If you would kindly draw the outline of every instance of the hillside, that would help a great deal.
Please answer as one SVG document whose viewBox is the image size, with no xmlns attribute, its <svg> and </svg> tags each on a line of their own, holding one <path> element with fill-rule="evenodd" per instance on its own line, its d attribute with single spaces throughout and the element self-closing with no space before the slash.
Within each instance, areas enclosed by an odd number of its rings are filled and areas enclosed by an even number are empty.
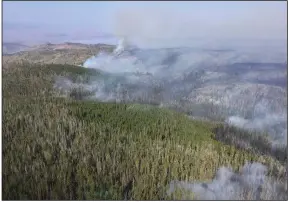
<svg viewBox="0 0 289 202">
<path fill-rule="evenodd" d="M 9 67 L 9 64 L 17 62 L 27 61 L 31 63 L 52 64 L 65 64 L 78 65 L 82 65 L 85 60 L 90 57 L 97 54 L 100 51 L 109 52 L 113 51 L 114 46 L 110 45 L 100 44 L 93 45 L 89 45 L 77 43 L 71 43 L 67 42 L 62 44 L 54 44 L 48 43 L 44 45 L 29 47 L 29 50 L 19 52 L 12 54 L 4 54 L 3 59 L 3 67 L 5 68 Z"/>
<path fill-rule="evenodd" d="M 11 54 L 21 51 L 28 50 L 30 47 L 20 43 L 11 43 L 7 42 L 9 43 L 5 42 L 7 43 L 4 42 L 2 46 L 3 48 L 3 53 L 6 54 Z"/>
<path fill-rule="evenodd" d="M 287 177 L 286 164 L 288 156 L 281 152 L 272 154 L 262 151 L 269 150 L 265 139 L 251 138 L 248 132 L 218 123 L 190 119 L 183 114 L 171 110 L 148 105 L 121 103 L 106 103 L 81 99 L 85 93 L 79 89 L 70 89 L 65 98 L 59 90 L 54 88 L 56 78 L 62 77 L 75 81 L 84 81 L 89 80 L 89 75 L 101 76 L 101 72 L 93 69 L 87 69 L 71 65 L 50 64 L 46 65 L 25 63 L 15 65 L 3 70 L 3 200 L 10 200 L 120 200 L 124 199 L 141 200 L 152 200 L 171 199 L 166 195 L 169 183 L 174 180 L 209 182 L 214 176 L 217 170 L 223 166 L 231 166 L 235 172 L 241 169 L 246 162 L 260 162 L 268 167 L 268 176 L 275 180 L 280 188 L 272 190 L 263 188 L 261 199 L 286 199 L 287 186 L 284 181 Z M 66 52 L 62 50 L 46 50 L 42 48 L 31 52 L 22 52 L 13 57 L 24 58 L 44 63 L 63 63 L 72 64 L 79 63 L 90 54 L 89 49 L 77 49 Z M 245 149 L 235 144 L 238 138 L 242 140 L 246 139 L 255 140 L 254 144 L 263 145 L 261 149 Z M 251 194 L 242 194 L 243 199 L 255 199 Z M 183 199 L 181 195 L 176 195 L 173 199 Z M 75 55 L 74 59 L 66 61 L 71 55 Z M 194 194 L 190 199 L 199 199 Z"/>
</svg>

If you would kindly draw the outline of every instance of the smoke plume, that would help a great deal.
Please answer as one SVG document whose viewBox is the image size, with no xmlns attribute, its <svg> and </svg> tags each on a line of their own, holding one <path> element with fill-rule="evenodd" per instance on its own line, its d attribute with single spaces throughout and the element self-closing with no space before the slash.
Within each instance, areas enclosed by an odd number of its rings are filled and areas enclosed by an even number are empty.
<svg viewBox="0 0 289 202">
<path fill-rule="evenodd" d="M 189 103 L 199 104 L 206 103 L 210 103 L 214 105 L 218 108 L 218 115 L 227 118 L 227 122 L 233 125 L 247 129 L 270 132 L 274 140 L 283 141 L 286 139 L 286 123 L 287 117 L 284 111 L 286 107 L 286 90 L 282 87 L 265 84 L 260 85 L 256 78 L 253 83 L 245 79 L 243 74 L 237 73 L 239 68 L 238 64 L 242 64 L 246 65 L 246 61 L 253 61 L 260 62 L 259 69 L 266 75 L 261 63 L 265 59 L 247 54 L 237 50 L 210 50 L 187 48 L 141 49 L 131 44 L 126 39 L 122 39 L 115 50 L 113 55 L 102 53 L 89 59 L 84 63 L 84 67 L 91 68 L 95 68 L 103 74 L 88 85 L 94 86 L 95 98 L 105 101 L 122 100 L 128 102 L 143 102 L 161 104 L 166 106 L 175 105 L 183 105 L 184 100 Z M 210 115 L 209 109 L 196 116 L 201 116 L 205 117 Z M 275 71 L 284 72 L 286 67 L 284 64 L 284 69 L 277 70 Z M 186 109 L 190 112 L 194 114 L 194 109 Z M 246 70 L 248 75 L 251 70 Z M 247 66 L 251 66 L 249 62 Z M 264 68 L 267 68 L 266 63 Z"/>
<path fill-rule="evenodd" d="M 239 173 L 235 172 L 230 168 L 225 167 L 221 167 L 217 172 L 214 178 L 211 182 L 205 183 L 191 183 L 183 181 L 172 181 L 167 192 L 168 196 L 173 196 L 174 199 L 173 193 L 178 189 L 181 193 L 181 198 L 177 199 L 188 200 L 287 200 L 287 192 L 285 182 L 282 186 L 276 182 L 266 176 L 267 171 L 267 167 L 259 163 L 246 163 Z"/>
<path fill-rule="evenodd" d="M 177 4 L 173 7 L 162 5 L 149 6 L 144 5 L 124 8 L 116 10 L 114 21 L 114 34 L 119 37 L 126 37 L 143 48 L 162 48 L 186 46 L 194 46 L 212 48 L 218 46 L 222 49 L 229 45 L 236 45 L 240 48 L 247 47 L 247 50 L 253 49 L 261 45 L 264 47 L 270 43 L 272 49 L 272 38 L 275 46 L 278 39 L 287 39 L 286 32 L 286 6 L 283 4 L 272 6 L 263 3 L 258 5 L 253 5 L 246 10 L 246 14 L 238 12 L 233 12 L 228 9 L 219 10 L 217 4 L 215 8 L 212 2 L 209 3 L 207 13 L 196 8 L 200 5 L 195 5 L 196 9 L 188 10 L 196 2 L 186 2 L 187 8 L 184 2 L 181 10 Z M 278 42 L 279 46 L 283 43 Z M 271 16 L 275 16 L 273 19 Z"/>
<path fill-rule="evenodd" d="M 277 147 L 287 142 L 287 51 L 285 43 L 274 40 L 258 40 L 256 34 L 266 30 L 264 24 L 256 23 L 252 26 L 248 25 L 253 18 L 257 22 L 263 22 L 264 18 L 260 21 L 261 17 L 251 10 L 245 18 L 239 18 L 233 15 L 231 22 L 213 23 L 201 13 L 194 13 L 193 17 L 170 10 L 154 9 L 147 10 L 137 8 L 117 11 L 114 34 L 121 39 L 113 54 L 101 53 L 86 60 L 83 65 L 86 68 L 93 68 L 100 72 L 100 76 L 92 77 L 89 82 L 81 84 L 72 83 L 64 78 L 59 78 L 56 83 L 56 87 L 68 92 L 70 87 L 76 88 L 75 85 L 89 92 L 84 99 L 92 99 L 101 101 L 146 103 L 175 109 L 186 113 L 193 118 L 203 118 L 225 120 L 228 124 L 249 130 L 265 132 L 269 134 L 271 143 Z M 235 172 L 230 168 L 223 167 L 218 170 L 214 179 L 208 183 L 192 183 L 181 181 L 172 181 L 167 195 L 172 195 L 176 190 L 189 191 L 189 199 L 183 191 L 182 199 L 219 200 L 283 200 L 287 199 L 286 191 L 283 185 L 267 177 L 267 167 L 258 163 L 245 164 L 239 173 Z M 263 11 L 258 14 L 268 13 Z"/>
</svg>

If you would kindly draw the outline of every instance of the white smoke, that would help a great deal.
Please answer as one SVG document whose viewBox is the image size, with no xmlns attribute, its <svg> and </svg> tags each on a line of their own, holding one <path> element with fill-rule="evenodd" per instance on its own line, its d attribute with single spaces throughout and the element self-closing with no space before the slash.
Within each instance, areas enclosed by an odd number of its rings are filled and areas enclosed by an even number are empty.
<svg viewBox="0 0 289 202">
<path fill-rule="evenodd" d="M 117 46 L 114 51 L 113 53 L 116 55 L 118 55 L 122 53 L 125 49 L 126 45 L 125 47 L 126 43 L 125 45 L 125 39 L 123 38 L 124 39 L 120 39 Z"/>
<path fill-rule="evenodd" d="M 208 183 L 191 183 L 183 181 L 172 181 L 167 192 L 168 196 L 172 196 L 176 190 L 180 190 L 182 194 L 181 198 L 176 198 L 179 200 L 243 200 L 286 200 L 287 196 L 287 190 L 285 190 L 285 183 L 283 189 L 277 183 L 266 177 L 267 171 L 267 167 L 259 163 L 246 163 L 239 173 L 235 173 L 231 168 L 222 167 L 217 171 L 216 175 L 212 181 Z"/>
<path fill-rule="evenodd" d="M 234 125 L 247 129 L 263 130 L 269 128 L 274 143 L 284 142 L 286 135 L 286 123 L 287 117 L 279 113 L 273 113 L 275 110 L 268 110 L 267 107 L 274 106 L 278 106 L 280 111 L 286 108 L 278 101 L 283 98 L 284 90 L 275 90 L 274 95 L 270 97 L 266 89 L 270 89 L 269 85 L 261 89 L 262 91 L 258 94 L 268 94 L 271 103 L 257 104 L 251 109 L 254 113 L 250 119 L 245 119 L 239 108 L 243 108 L 248 105 L 243 103 L 255 102 L 254 93 L 257 89 L 250 92 L 250 86 L 246 88 L 249 94 L 244 91 L 228 90 L 227 88 L 234 85 L 243 87 L 243 77 L 237 77 L 226 70 L 220 70 L 217 68 L 236 63 L 248 62 L 253 61 L 258 63 L 264 62 L 264 58 L 259 55 L 255 55 L 237 50 L 227 50 L 223 51 L 192 48 L 180 48 L 146 49 L 134 47 L 132 41 L 127 36 L 123 36 L 112 54 L 101 53 L 88 59 L 84 62 L 83 66 L 87 68 L 93 68 L 100 72 L 101 76 L 93 79 L 82 88 L 91 90 L 94 96 L 89 96 L 89 99 L 96 99 L 104 101 L 121 101 L 130 102 L 153 103 L 165 106 L 182 106 L 181 101 L 186 100 L 191 103 L 199 104 L 203 103 L 207 104 L 213 101 L 202 99 L 206 97 L 213 98 L 217 92 L 216 90 L 220 85 L 225 87 L 218 92 L 220 97 L 226 98 L 227 102 L 216 102 L 215 108 L 219 108 L 223 116 L 227 117 L 227 122 Z M 202 117 L 210 116 L 210 108 L 198 106 L 200 107 L 188 110 L 194 114 L 196 110 L 200 111 Z M 216 76 L 208 76 L 207 72 L 212 72 Z M 255 86 L 247 82 L 245 85 Z M 234 112 L 232 116 L 230 110 Z M 234 104 L 233 109 L 231 104 Z"/>
<path fill-rule="evenodd" d="M 231 116 L 227 118 L 226 122 L 231 125 L 241 128 L 243 128 L 252 131 L 260 131 L 268 133 L 272 139 L 271 140 L 273 144 L 281 144 L 286 147 L 287 141 L 287 130 L 286 126 L 287 120 L 287 113 L 286 111 L 280 112 L 278 113 L 275 108 L 275 110 L 270 109 L 271 106 L 269 102 L 265 100 L 261 100 L 254 106 L 253 111 L 252 118 L 248 119 L 238 116 Z"/>
<path fill-rule="evenodd" d="M 277 5 L 270 6 L 262 1 L 261 5 L 248 7 L 245 13 L 233 12 L 229 9 L 220 11 L 209 3 L 210 12 L 202 12 L 202 10 L 194 9 L 189 11 L 186 9 L 179 9 L 179 4 L 175 7 L 169 8 L 162 5 L 152 6 L 128 7 L 116 10 L 114 21 L 114 34 L 119 37 L 126 37 L 132 40 L 140 46 L 144 48 L 153 47 L 161 48 L 187 46 L 194 46 L 212 48 L 217 46 L 222 47 L 234 44 L 240 48 L 245 47 L 249 50 L 261 45 L 264 47 L 270 42 L 260 40 L 261 38 L 274 39 L 286 39 L 286 4 L 275 6 Z M 187 8 L 192 7 L 195 2 L 187 2 Z M 248 44 L 243 40 L 252 39 Z M 275 16 L 273 19 L 271 16 Z"/>
<path fill-rule="evenodd" d="M 234 126 L 252 131 L 258 131 L 267 132 L 270 134 L 274 134 L 274 140 L 278 141 L 279 143 L 282 142 L 286 145 L 287 140 L 287 132 L 286 128 L 281 129 L 277 132 L 278 133 L 274 132 L 274 126 L 277 125 L 284 125 L 287 121 L 287 119 L 286 114 L 282 115 L 278 114 L 267 114 L 263 117 L 258 117 L 251 119 L 247 119 L 237 116 L 232 116 L 227 119 L 226 122 Z"/>
</svg>

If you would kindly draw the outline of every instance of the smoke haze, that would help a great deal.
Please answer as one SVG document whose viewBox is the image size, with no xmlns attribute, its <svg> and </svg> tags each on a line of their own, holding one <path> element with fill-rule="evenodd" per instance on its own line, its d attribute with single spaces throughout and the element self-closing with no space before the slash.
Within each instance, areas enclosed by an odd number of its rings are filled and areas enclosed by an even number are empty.
<svg viewBox="0 0 289 202">
<path fill-rule="evenodd" d="M 255 130 L 268 133 L 273 144 L 277 145 L 287 141 L 287 78 L 286 15 L 287 11 L 282 2 L 272 5 L 268 2 L 263 2 L 259 5 L 254 3 L 251 7 L 246 7 L 246 15 L 237 9 L 232 10 L 219 7 L 208 7 L 207 11 L 194 9 L 194 12 L 181 11 L 173 7 L 157 6 L 133 6 L 115 9 L 113 20 L 113 34 L 121 39 L 112 55 L 101 53 L 86 60 L 82 66 L 100 71 L 102 76 L 92 76 L 89 83 L 81 84 L 83 89 L 90 92 L 86 99 L 97 99 L 102 101 L 135 102 L 152 104 L 176 109 L 189 115 L 194 118 L 206 118 L 216 120 L 223 120 L 232 125 L 250 130 Z M 240 2 L 240 9 L 245 6 Z"/>
<path fill-rule="evenodd" d="M 167 193 L 170 197 L 177 189 L 181 190 L 182 196 L 182 200 L 286 200 L 287 196 L 286 190 L 282 189 L 279 183 L 273 181 L 266 177 L 267 171 L 267 167 L 259 163 L 246 163 L 243 167 L 239 173 L 235 173 L 231 168 L 223 167 L 219 168 L 214 178 L 211 182 L 207 183 L 190 183 L 182 181 L 172 181 L 169 186 Z"/>
<path fill-rule="evenodd" d="M 261 57 L 258 51 L 255 55 L 244 51 L 236 50 L 216 50 L 192 48 L 175 48 L 147 49 L 139 48 L 123 39 L 118 45 L 112 55 L 101 53 L 86 60 L 82 66 L 89 68 L 94 68 L 99 71 L 101 76 L 92 76 L 89 83 L 80 85 L 91 94 L 88 99 L 97 99 L 103 101 L 138 102 L 164 106 L 180 110 L 194 117 L 214 119 L 224 118 L 229 124 L 250 130 L 255 130 L 269 133 L 274 144 L 284 143 L 287 138 L 287 116 L 286 111 L 287 105 L 286 86 L 281 84 L 282 78 L 286 84 L 286 64 L 281 63 L 279 54 L 274 54 L 266 58 Z"/>
<path fill-rule="evenodd" d="M 286 19 L 286 8 L 280 4 L 273 6 L 267 4 L 263 4 L 258 6 L 252 6 L 246 10 L 246 14 L 240 14 L 241 10 L 233 10 L 208 7 L 207 11 L 195 9 L 191 12 L 187 12 L 173 8 L 168 8 L 163 6 L 155 7 L 134 7 L 116 10 L 114 32 L 116 36 L 129 38 L 142 47 L 155 47 L 162 48 L 172 46 L 178 47 L 183 46 L 190 46 L 198 44 L 207 46 L 213 43 L 218 46 L 225 45 L 241 45 L 248 41 L 245 45 L 253 47 L 258 45 L 278 42 L 280 44 L 286 41 L 287 20 Z M 235 43 L 239 40 L 239 44 Z"/>
<path fill-rule="evenodd" d="M 170 108 L 184 113 L 194 119 L 206 119 L 225 122 L 231 125 L 251 131 L 267 133 L 274 148 L 287 146 L 287 89 L 287 2 L 168 2 L 164 3 L 158 2 L 131 2 L 92 4 L 76 2 L 70 2 L 69 6 L 64 2 L 34 2 L 6 2 L 3 17 L 3 39 L 7 42 L 17 42 L 29 45 L 48 42 L 59 43 L 69 41 L 91 43 L 114 43 L 120 39 L 112 55 L 101 52 L 87 59 L 82 66 L 86 68 L 95 69 L 99 74 L 85 75 L 89 78 L 76 81 L 66 77 L 56 77 L 54 87 L 60 91 L 62 96 L 74 97 L 77 93 L 77 99 L 87 99 L 108 102 L 141 103 Z M 286 190 L 279 183 L 267 177 L 267 167 L 258 163 L 247 163 L 238 173 L 227 167 L 220 168 L 211 182 L 197 182 L 171 181 L 167 194 L 171 195 L 178 189 L 192 193 L 193 199 L 208 200 L 260 200 L 264 199 L 279 200 L 287 200 Z"/>
</svg>

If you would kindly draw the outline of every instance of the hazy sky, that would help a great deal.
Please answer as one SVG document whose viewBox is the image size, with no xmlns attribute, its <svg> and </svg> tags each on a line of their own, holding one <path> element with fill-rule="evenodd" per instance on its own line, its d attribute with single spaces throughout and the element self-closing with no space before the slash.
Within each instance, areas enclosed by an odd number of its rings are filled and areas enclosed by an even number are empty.
<svg viewBox="0 0 289 202">
<path fill-rule="evenodd" d="M 94 2 L 90 1 L 86 2 L 55 2 L 40 1 L 30 2 L 25 1 L 21 2 L 6 2 L 3 2 L 3 10 L 4 32 L 10 30 L 9 34 L 18 26 L 23 25 L 24 27 L 30 25 L 40 26 L 36 29 L 46 32 L 61 32 L 104 33 L 111 33 L 115 35 L 136 36 L 140 36 L 149 38 L 166 37 L 223 37 L 266 38 L 287 39 L 287 2 L 260 1 L 258 2 L 245 1 L 225 2 L 178 1 L 172 2 L 112 2 Z"/>
</svg>

